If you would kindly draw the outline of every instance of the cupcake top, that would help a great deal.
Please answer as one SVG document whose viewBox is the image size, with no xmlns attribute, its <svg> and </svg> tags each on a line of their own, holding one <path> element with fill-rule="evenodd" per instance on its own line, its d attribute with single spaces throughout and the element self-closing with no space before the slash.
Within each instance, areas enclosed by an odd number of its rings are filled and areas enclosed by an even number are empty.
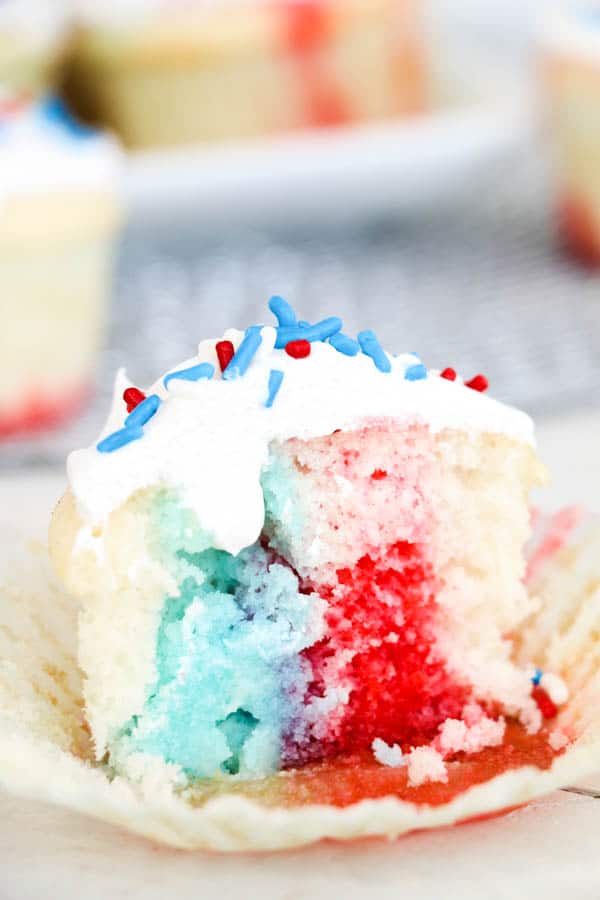
<svg viewBox="0 0 600 900">
<path fill-rule="evenodd" d="M 121 155 L 117 141 L 110 136 L 83 126 L 72 117 L 59 99 L 52 97 L 28 106 L 0 91 L 0 211 L 2 201 L 14 195 L 58 192 L 63 191 L 93 191 L 114 190 L 120 169 Z"/>
<path fill-rule="evenodd" d="M 111 412 L 99 441 L 89 448 L 73 452 L 68 459 L 69 480 L 81 515 L 92 528 L 141 488 L 167 486 L 181 491 L 182 501 L 196 512 L 200 526 L 210 535 L 216 546 L 234 554 L 257 540 L 263 525 L 264 504 L 260 482 L 261 469 L 267 462 L 270 442 L 329 435 L 338 429 L 351 430 L 382 419 L 426 424 L 433 433 L 446 428 L 505 434 L 533 444 L 533 426 L 529 417 L 484 395 L 487 382 L 481 375 L 465 383 L 450 368 L 441 373 L 428 370 L 414 353 L 391 355 L 383 350 L 373 331 L 363 331 L 354 339 L 342 333 L 342 322 L 335 316 L 314 324 L 299 321 L 285 300 L 275 297 L 269 304 L 279 323 L 275 326 L 253 325 L 244 332 L 228 330 L 221 340 L 203 340 L 196 356 L 176 366 L 146 391 L 133 387 L 123 370 L 117 375 Z"/>
<path fill-rule="evenodd" d="M 23 37 L 29 42 L 42 48 L 50 48 L 61 42 L 67 32 L 68 20 L 66 5 L 54 0 L 0 0 L 0 38 Z"/>
</svg>

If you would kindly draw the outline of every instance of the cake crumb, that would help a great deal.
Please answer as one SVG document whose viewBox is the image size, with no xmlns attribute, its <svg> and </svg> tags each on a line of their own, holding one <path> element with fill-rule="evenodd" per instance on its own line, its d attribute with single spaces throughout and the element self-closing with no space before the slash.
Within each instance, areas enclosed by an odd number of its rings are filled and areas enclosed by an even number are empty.
<svg viewBox="0 0 600 900">
<path fill-rule="evenodd" d="M 557 728 L 551 732 L 548 738 L 548 742 L 551 748 L 557 752 L 561 750 L 569 743 L 569 739 L 562 730 Z"/>
<path fill-rule="evenodd" d="M 461 752 L 465 747 L 467 738 L 468 728 L 464 721 L 457 719 L 446 719 L 440 727 L 439 745 L 441 750 L 445 753 Z"/>
<path fill-rule="evenodd" d="M 428 746 L 423 746 L 412 749 L 408 757 L 408 779 L 410 787 L 416 787 L 426 782 L 447 782 L 448 778 L 447 769 L 441 754 L 432 747 Z"/>
<path fill-rule="evenodd" d="M 464 721 L 456 719 L 447 719 L 440 728 L 439 743 L 440 748 L 444 754 L 460 752 L 476 753 L 487 747 L 497 746 L 502 743 L 505 732 L 506 724 L 503 718 L 496 720 L 483 715 L 478 721 L 469 726 Z"/>
<path fill-rule="evenodd" d="M 375 738 L 372 743 L 372 748 L 375 759 L 381 764 L 393 768 L 397 768 L 405 764 L 406 760 L 403 757 L 402 750 L 398 744 L 389 745 L 380 738 Z"/>
<path fill-rule="evenodd" d="M 535 701 L 531 700 L 523 708 L 519 714 L 519 721 L 524 725 L 526 732 L 530 735 L 538 733 L 542 726 L 543 720 L 542 715 Z"/>
</svg>

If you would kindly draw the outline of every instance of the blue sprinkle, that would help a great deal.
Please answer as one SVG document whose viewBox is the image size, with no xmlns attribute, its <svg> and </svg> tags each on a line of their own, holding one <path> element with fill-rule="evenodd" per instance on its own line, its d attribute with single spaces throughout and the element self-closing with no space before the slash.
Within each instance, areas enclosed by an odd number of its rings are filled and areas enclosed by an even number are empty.
<svg viewBox="0 0 600 900">
<path fill-rule="evenodd" d="M 272 296 L 269 302 L 269 308 L 277 319 L 280 326 L 291 326 L 296 324 L 296 316 L 294 310 L 286 300 L 279 296 Z"/>
<path fill-rule="evenodd" d="M 277 336 L 274 348 L 283 349 L 288 342 L 298 340 L 306 340 L 310 342 L 322 341 L 330 337 L 341 330 L 342 326 L 342 321 L 337 317 L 332 317 L 323 320 L 313 325 L 301 326 L 297 325 L 293 326 L 285 326 L 277 328 Z"/>
<path fill-rule="evenodd" d="M 181 380 L 193 382 L 203 379 L 211 379 L 214 374 L 214 366 L 209 363 L 202 363 L 184 370 L 177 371 L 169 374 L 163 380 L 164 387 L 168 388 L 169 383 L 173 380 Z"/>
<path fill-rule="evenodd" d="M 531 681 L 534 686 L 538 686 L 540 683 L 543 673 L 541 669 L 537 668 L 536 668 L 535 672 L 531 679 Z"/>
<path fill-rule="evenodd" d="M 359 344 L 364 354 L 371 358 L 379 370 L 385 373 L 389 373 L 392 368 L 391 364 L 387 356 L 383 350 L 376 336 L 372 330 L 366 330 L 361 332 L 357 335 Z"/>
<path fill-rule="evenodd" d="M 306 328 L 310 327 L 310 322 L 303 320 L 299 320 L 297 324 L 301 328 Z"/>
<path fill-rule="evenodd" d="M 88 127 L 77 120 L 59 97 L 49 97 L 40 104 L 40 110 L 45 119 L 52 125 L 64 128 L 74 138 L 82 140 L 88 139 L 96 135 L 96 130 Z"/>
<path fill-rule="evenodd" d="M 256 352 L 262 341 L 261 330 L 261 326 L 252 326 L 246 329 L 245 335 L 234 356 L 225 370 L 222 376 L 224 380 L 233 380 L 245 374 Z"/>
<path fill-rule="evenodd" d="M 125 426 L 127 429 L 134 428 L 140 428 L 146 424 L 155 414 L 161 403 L 160 399 L 155 393 L 149 396 L 137 406 L 132 411 L 125 420 Z"/>
<path fill-rule="evenodd" d="M 280 370 L 274 370 L 276 369 L 270 371 L 268 386 L 268 397 L 265 405 L 267 408 L 271 408 L 283 381 L 284 373 Z"/>
<path fill-rule="evenodd" d="M 102 453 L 110 453 L 122 447 L 131 442 L 143 438 L 143 432 L 142 427 L 126 427 L 109 435 L 97 444 L 97 450 Z"/>
<path fill-rule="evenodd" d="M 333 335 L 329 338 L 329 343 L 339 352 L 352 357 L 357 355 L 359 351 L 359 344 L 354 340 L 341 332 Z"/>
<path fill-rule="evenodd" d="M 404 376 L 406 380 L 413 381 L 421 380 L 427 378 L 427 369 L 423 364 L 419 363 L 408 367 L 405 371 L 405 375 Z"/>
</svg>

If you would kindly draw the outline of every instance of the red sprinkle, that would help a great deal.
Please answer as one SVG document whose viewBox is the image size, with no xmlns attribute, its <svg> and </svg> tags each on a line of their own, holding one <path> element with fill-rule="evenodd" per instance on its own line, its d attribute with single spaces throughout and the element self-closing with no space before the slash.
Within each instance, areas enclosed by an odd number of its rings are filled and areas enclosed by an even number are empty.
<svg viewBox="0 0 600 900">
<path fill-rule="evenodd" d="M 127 412 L 129 413 L 147 397 L 140 389 L 133 387 L 128 387 L 123 394 L 123 399 L 127 406 Z"/>
<path fill-rule="evenodd" d="M 380 469 L 375 469 L 371 474 L 371 479 L 376 481 L 381 480 L 387 477 L 387 471 Z"/>
<path fill-rule="evenodd" d="M 479 392 L 485 392 L 489 385 L 487 378 L 483 374 L 478 374 L 469 381 L 465 382 L 465 386 Z"/>
<path fill-rule="evenodd" d="M 545 719 L 551 719 L 557 716 L 558 709 L 545 690 L 539 686 L 535 686 L 532 691 L 532 696 Z"/>
<path fill-rule="evenodd" d="M 17 96 L 0 100 L 0 118 L 8 117 L 20 111 L 27 103 L 30 97 L 29 93 L 25 92 Z"/>
<path fill-rule="evenodd" d="M 301 339 L 288 342 L 285 347 L 285 351 L 290 357 L 298 359 L 304 358 L 309 356 L 311 351 L 310 343 L 306 340 Z"/>
<path fill-rule="evenodd" d="M 222 372 L 226 369 L 235 353 L 234 347 L 231 341 L 225 340 L 216 343 L 215 347 L 220 367 Z"/>
<path fill-rule="evenodd" d="M 440 377 L 451 381 L 455 381 L 457 374 L 455 370 L 451 367 L 447 367 L 440 373 Z"/>
</svg>

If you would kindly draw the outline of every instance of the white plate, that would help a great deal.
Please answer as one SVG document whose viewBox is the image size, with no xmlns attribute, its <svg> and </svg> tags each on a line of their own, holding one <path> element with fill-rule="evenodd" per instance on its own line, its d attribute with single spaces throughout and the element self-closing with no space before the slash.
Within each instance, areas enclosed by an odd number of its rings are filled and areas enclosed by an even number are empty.
<svg viewBox="0 0 600 900">
<path fill-rule="evenodd" d="M 523 144 L 532 130 L 531 118 L 520 103 L 496 98 L 490 102 L 441 109 L 432 114 L 408 120 L 297 134 L 283 137 L 167 151 L 131 154 L 126 173 L 126 195 L 132 212 L 144 215 L 149 211 L 174 208 L 199 211 L 212 221 L 309 219 L 316 216 L 322 221 L 409 209 L 449 197 L 463 189 L 476 168 L 486 166 Z"/>
<path fill-rule="evenodd" d="M 429 114 L 409 119 L 225 144 L 131 154 L 127 168 L 126 189 L 131 209 L 142 214 L 159 209 L 168 218 L 169 209 L 201 211 L 209 222 L 309 220 L 331 221 L 410 210 L 449 198 L 468 187 L 470 178 L 479 170 L 523 146 L 534 130 L 531 97 L 531 75 L 522 46 L 531 30 L 530 12 L 542 0 L 423 0 L 433 108 Z"/>
</svg>

